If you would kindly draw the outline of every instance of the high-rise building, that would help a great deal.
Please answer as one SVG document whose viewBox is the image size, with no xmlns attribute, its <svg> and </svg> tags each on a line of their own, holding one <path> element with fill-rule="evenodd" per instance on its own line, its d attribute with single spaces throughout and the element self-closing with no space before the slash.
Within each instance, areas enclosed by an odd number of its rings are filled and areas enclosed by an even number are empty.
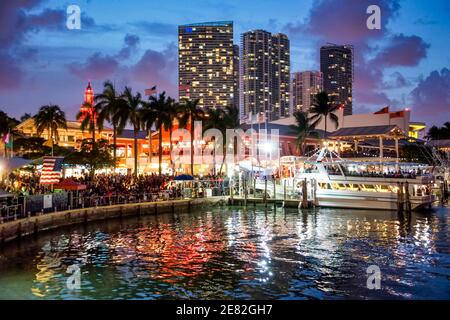
<svg viewBox="0 0 450 320">
<path fill-rule="evenodd" d="M 273 35 L 265 30 L 252 30 L 241 35 L 242 60 L 241 77 L 242 91 L 243 115 L 247 117 L 250 113 L 259 115 L 263 114 L 267 122 L 288 116 L 289 106 L 289 96 L 290 54 L 289 41 L 286 35 L 280 34 Z"/>
<path fill-rule="evenodd" d="M 179 39 L 179 96 L 180 100 L 184 98 L 191 99 L 199 99 L 199 106 L 204 108 L 217 107 L 223 107 L 234 103 L 235 87 L 234 72 L 235 74 L 234 62 L 233 29 L 233 22 L 229 21 L 221 21 L 217 22 L 212 22 L 183 25 L 178 27 Z"/>
<path fill-rule="evenodd" d="M 288 37 L 284 34 L 279 33 L 272 36 L 272 101 L 273 109 L 269 119 L 274 119 L 283 118 L 289 116 L 290 90 L 290 43 Z"/>
<path fill-rule="evenodd" d="M 304 71 L 302 72 L 298 72 L 292 73 L 291 80 L 292 111 L 292 112 L 299 111 L 309 112 L 310 107 L 314 104 L 314 97 L 318 92 L 323 91 L 323 79 L 321 71 Z"/>
<path fill-rule="evenodd" d="M 238 108 L 239 110 L 240 104 L 240 55 L 239 46 L 234 44 L 233 49 L 233 53 L 234 57 L 233 61 L 234 91 L 233 97 L 234 99 L 234 106 Z"/>
<path fill-rule="evenodd" d="M 324 89 L 328 94 L 334 105 L 344 105 L 344 115 L 352 115 L 352 94 L 353 72 L 353 47 L 349 45 L 342 45 L 328 44 L 320 47 L 320 68 L 323 75 L 323 85 Z"/>
</svg>

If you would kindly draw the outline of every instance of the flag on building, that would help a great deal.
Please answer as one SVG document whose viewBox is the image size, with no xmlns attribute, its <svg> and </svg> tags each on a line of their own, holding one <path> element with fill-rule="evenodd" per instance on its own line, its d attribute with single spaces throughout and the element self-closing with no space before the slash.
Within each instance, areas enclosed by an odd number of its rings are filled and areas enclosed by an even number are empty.
<svg viewBox="0 0 450 320">
<path fill-rule="evenodd" d="M 387 106 L 374 113 L 375 114 L 385 114 L 389 113 L 389 106 Z"/>
<path fill-rule="evenodd" d="M 13 138 L 10 132 L 8 131 L 2 138 L 2 142 L 4 143 L 6 148 L 11 149 L 12 149 L 13 145 Z"/>
<path fill-rule="evenodd" d="M 182 91 L 189 90 L 190 88 L 190 82 L 185 83 L 187 84 L 180 84 L 179 86 L 179 90 Z"/>
<path fill-rule="evenodd" d="M 153 87 L 149 89 L 145 89 L 144 93 L 146 94 L 144 95 L 151 96 L 157 93 L 156 91 L 157 87 L 158 86 L 153 86 Z"/>
<path fill-rule="evenodd" d="M 62 167 L 63 162 L 64 158 L 62 157 L 47 157 L 47 156 L 43 158 L 43 166 L 40 179 L 40 184 L 46 185 L 59 183 L 61 177 Z"/>
<path fill-rule="evenodd" d="M 390 118 L 396 118 L 403 117 L 405 116 L 405 112 L 403 109 L 402 111 L 392 112 L 390 114 Z"/>
</svg>

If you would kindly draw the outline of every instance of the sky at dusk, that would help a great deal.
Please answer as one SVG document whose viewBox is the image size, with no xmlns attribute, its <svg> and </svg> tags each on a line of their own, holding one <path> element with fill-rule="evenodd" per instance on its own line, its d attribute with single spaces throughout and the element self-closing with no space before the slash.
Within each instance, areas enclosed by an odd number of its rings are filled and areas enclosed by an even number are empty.
<svg viewBox="0 0 450 320">
<path fill-rule="evenodd" d="M 91 81 L 96 92 L 100 91 L 105 80 L 111 80 L 121 87 L 127 85 L 138 91 L 157 85 L 159 91 L 165 91 L 177 98 L 177 26 L 181 24 L 222 20 L 233 20 L 235 43 L 240 43 L 240 33 L 254 29 L 264 29 L 274 33 L 285 32 L 291 40 L 291 71 L 314 70 L 319 68 L 319 48 L 323 43 L 352 44 L 355 50 L 354 95 L 354 113 L 375 111 L 386 105 L 396 108 L 411 107 L 413 120 L 439 125 L 450 120 L 450 0 L 324 0 L 320 1 L 304 0 L 288 1 L 256 0 L 196 0 L 168 0 L 164 1 L 146 0 L 19 0 L 0 0 L 0 109 L 18 118 L 26 112 L 34 114 L 40 106 L 51 103 L 60 105 L 69 119 L 73 119 L 80 106 L 87 81 Z M 66 7 L 76 3 L 82 11 L 81 31 L 66 29 Z M 369 30 L 366 26 L 366 8 L 373 3 L 381 7 L 382 30 Z"/>
</svg>

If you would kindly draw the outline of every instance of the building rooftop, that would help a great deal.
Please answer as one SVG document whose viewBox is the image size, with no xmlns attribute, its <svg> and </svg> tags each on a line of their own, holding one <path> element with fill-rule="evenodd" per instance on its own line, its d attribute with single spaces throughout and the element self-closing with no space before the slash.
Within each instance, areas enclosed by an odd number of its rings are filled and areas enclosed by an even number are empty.
<svg viewBox="0 0 450 320">
<path fill-rule="evenodd" d="M 294 136 L 296 135 L 292 132 L 291 125 L 287 125 L 272 123 L 268 122 L 267 127 L 268 132 L 270 135 L 270 130 L 278 130 L 279 134 L 279 135 L 286 136 Z M 262 130 L 266 129 L 266 124 L 264 123 L 260 123 L 262 124 L 253 124 L 252 128 L 258 133 L 260 128 Z M 320 138 L 322 138 L 324 134 L 324 130 L 319 129 L 315 129 L 314 132 L 316 132 Z M 251 124 L 244 124 L 240 126 L 243 130 L 247 130 L 251 128 Z M 329 132 L 328 135 L 330 134 Z"/>
<path fill-rule="evenodd" d="M 357 137 L 365 137 L 365 138 L 369 137 L 386 136 L 401 132 L 398 126 L 394 125 L 382 125 L 378 126 L 373 126 L 355 127 L 341 128 L 336 131 L 329 134 L 329 138 L 336 138 Z"/>
<path fill-rule="evenodd" d="M 215 26 L 228 26 L 233 24 L 233 21 L 216 21 L 212 22 L 209 22 L 197 23 L 181 25 L 178 27 L 196 27 Z"/>
</svg>

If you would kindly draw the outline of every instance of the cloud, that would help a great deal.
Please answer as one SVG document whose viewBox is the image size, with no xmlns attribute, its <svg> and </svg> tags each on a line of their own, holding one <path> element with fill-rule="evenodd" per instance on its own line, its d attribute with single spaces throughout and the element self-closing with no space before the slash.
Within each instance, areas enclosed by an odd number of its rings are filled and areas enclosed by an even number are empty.
<svg viewBox="0 0 450 320">
<path fill-rule="evenodd" d="M 177 25 L 173 24 L 163 23 L 158 22 L 140 21 L 136 21 L 138 22 L 133 22 L 128 24 L 132 26 L 141 29 L 141 31 L 143 31 L 152 35 L 165 36 L 169 35 L 173 35 L 177 33 Z"/>
<path fill-rule="evenodd" d="M 399 34 L 392 37 L 391 38 L 388 45 L 382 49 L 372 61 L 374 63 L 384 67 L 401 66 L 416 66 L 421 60 L 427 56 L 427 49 L 429 48 L 429 44 L 425 43 L 421 37 L 417 36 L 406 36 L 403 34 Z"/>
<path fill-rule="evenodd" d="M 371 0 L 321 0 L 314 3 L 304 21 L 287 24 L 284 29 L 291 38 L 301 38 L 313 36 L 319 46 L 327 42 L 342 44 L 351 44 L 354 48 L 354 68 L 353 103 L 355 110 L 361 109 L 358 105 L 372 106 L 374 108 L 384 105 L 391 105 L 397 103 L 396 99 L 391 99 L 384 90 L 406 86 L 407 82 L 400 74 L 396 74 L 388 82 L 384 81 L 384 74 L 387 68 L 394 67 L 413 67 L 418 65 L 420 61 L 426 57 L 429 46 L 418 36 L 392 33 L 388 25 L 399 15 L 400 7 L 400 0 L 381 0 L 375 2 Z M 368 5 L 377 4 L 381 10 L 381 30 L 369 30 L 366 25 L 366 21 L 369 16 L 366 12 Z"/>
<path fill-rule="evenodd" d="M 385 0 L 377 1 L 377 5 L 381 8 L 382 26 L 381 30 L 369 30 L 366 25 L 366 21 L 369 15 L 366 13 L 367 7 L 373 4 L 374 0 L 342 0 L 338 1 L 332 0 L 323 0 L 321 1 L 316 1 L 310 10 L 308 16 L 305 21 L 301 22 L 288 24 L 285 28 L 289 33 L 300 36 L 307 34 L 312 34 L 320 37 L 325 41 L 344 43 L 353 43 L 364 42 L 371 38 L 375 38 L 380 36 L 386 32 L 386 26 L 391 19 L 396 16 L 400 8 L 399 0 Z"/>
<path fill-rule="evenodd" d="M 0 90 L 5 90 L 16 89 L 20 86 L 23 76 L 22 72 L 18 66 L 20 64 L 12 56 L 4 53 L 0 52 Z"/>
<path fill-rule="evenodd" d="M 66 15 L 65 10 L 44 8 L 39 13 L 34 10 L 39 7 L 46 1 L 42 0 L 21 0 L 19 1 L 0 1 L 0 55 L 1 59 L 0 64 L 0 91 L 15 89 L 19 89 L 25 77 L 23 67 L 31 61 L 35 61 L 37 54 L 37 50 L 32 48 L 24 49 L 24 44 L 30 34 L 39 32 L 45 30 L 64 30 Z M 91 18 L 89 21 L 95 24 Z M 34 9 L 33 13 L 29 12 Z"/>
<path fill-rule="evenodd" d="M 129 83 L 145 86 L 150 86 L 157 85 L 160 90 L 165 90 L 172 95 L 177 95 L 176 85 L 177 65 L 177 47 L 174 43 L 170 43 L 164 50 L 158 51 L 150 49 L 146 50 L 136 63 L 132 65 L 126 65 L 121 62 L 129 58 L 131 54 L 135 53 L 140 41 L 139 37 L 135 35 L 127 34 L 124 39 L 124 45 L 116 55 L 107 55 L 97 52 L 88 57 L 85 62 L 73 62 L 67 65 L 69 72 L 83 80 L 104 80 L 110 78 L 117 78 Z"/>
<path fill-rule="evenodd" d="M 88 58 L 85 62 L 81 63 L 73 62 L 67 66 L 69 71 L 73 74 L 82 79 L 88 80 L 95 79 L 104 79 L 108 77 L 114 73 L 118 68 L 119 64 L 117 60 L 113 57 L 96 52 Z"/>
<path fill-rule="evenodd" d="M 172 95 L 176 94 L 177 55 L 177 49 L 176 45 L 172 43 L 161 52 L 149 49 L 145 52 L 141 58 L 130 70 L 130 74 L 131 80 L 139 82 L 148 86 L 158 85 L 158 88 L 168 91 Z"/>
<path fill-rule="evenodd" d="M 420 18 L 416 20 L 415 19 L 414 24 L 421 25 L 432 25 L 437 24 L 437 21 L 427 18 Z"/>
<path fill-rule="evenodd" d="M 411 82 L 404 77 L 401 73 L 396 71 L 389 76 L 389 80 L 382 85 L 383 89 L 396 89 L 406 87 L 411 85 Z"/>
<path fill-rule="evenodd" d="M 415 115 L 419 116 L 421 120 L 428 120 L 437 124 L 441 124 L 450 118 L 450 70 L 444 67 L 441 71 L 435 70 L 430 73 L 425 79 L 421 79 L 415 88 L 410 92 L 410 98 L 412 102 L 412 106 Z"/>
<path fill-rule="evenodd" d="M 119 59 L 128 59 L 136 50 L 140 42 L 140 39 L 137 35 L 127 34 L 124 39 L 124 46 L 117 55 L 118 60 Z"/>
</svg>

